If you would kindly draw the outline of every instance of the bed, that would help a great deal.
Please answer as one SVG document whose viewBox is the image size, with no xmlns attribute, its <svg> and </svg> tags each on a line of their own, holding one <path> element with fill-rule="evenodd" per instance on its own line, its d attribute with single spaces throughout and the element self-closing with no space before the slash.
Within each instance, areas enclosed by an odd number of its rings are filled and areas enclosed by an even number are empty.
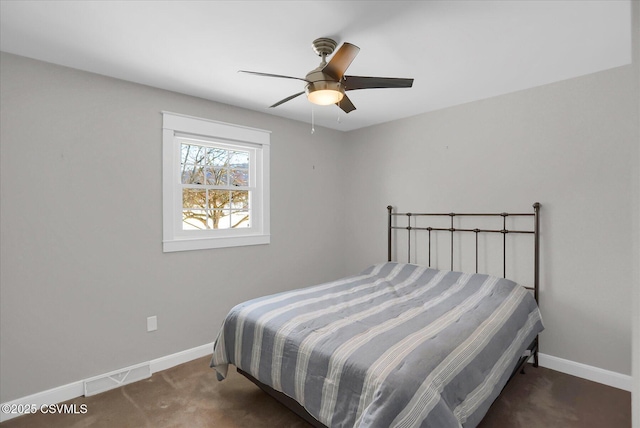
<svg viewBox="0 0 640 428">
<path fill-rule="evenodd" d="M 539 204 L 529 213 L 396 213 L 388 206 L 388 260 L 370 266 L 357 274 L 327 283 L 254 299 L 238 305 L 229 312 L 215 342 L 211 366 L 216 369 L 219 381 L 226 378 L 229 364 L 316 427 L 476 427 L 508 381 L 531 357 L 537 367 L 538 334 L 544 329 L 537 303 L 539 283 Z M 533 287 L 524 287 L 506 278 L 507 234 L 533 234 Z M 503 276 L 478 273 L 478 235 L 485 234 L 502 234 Z M 475 273 L 454 271 L 454 237 L 458 232 L 475 236 Z M 432 234 L 450 234 L 451 270 L 431 268 Z M 428 261 L 426 265 L 411 262 L 412 237 L 419 231 L 428 234 Z M 462 217 L 501 217 L 501 228 L 472 228 L 455 226 L 454 219 Z M 408 256 L 406 262 L 393 261 L 393 244 L 404 229 Z M 446 227 L 416 226 L 415 218 L 444 217 L 451 220 Z M 507 229 L 508 217 L 533 218 L 531 229 Z M 398 224 L 404 216 L 407 225 Z"/>
</svg>

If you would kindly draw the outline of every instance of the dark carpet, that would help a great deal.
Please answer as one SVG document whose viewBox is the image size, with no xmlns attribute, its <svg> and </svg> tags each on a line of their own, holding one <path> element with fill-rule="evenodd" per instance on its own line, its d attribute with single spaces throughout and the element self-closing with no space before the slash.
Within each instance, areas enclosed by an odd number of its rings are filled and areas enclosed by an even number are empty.
<svg viewBox="0 0 640 428">
<path fill-rule="evenodd" d="M 245 378 L 230 368 L 228 378 L 221 383 L 216 380 L 215 371 L 209 368 L 209 356 L 154 374 L 151 378 L 90 397 L 80 397 L 66 402 L 66 404 L 86 405 L 86 414 L 37 414 L 21 416 L 0 424 L 2 428 L 42 427 L 53 428 L 110 427 L 192 427 L 241 428 L 275 427 L 282 428 L 310 426 L 274 400 Z M 573 427 L 588 428 L 631 428 L 631 393 L 539 367 L 528 367 L 524 375 L 517 374 L 496 401 L 479 427 L 484 428 L 526 427 L 531 428 Z"/>
</svg>

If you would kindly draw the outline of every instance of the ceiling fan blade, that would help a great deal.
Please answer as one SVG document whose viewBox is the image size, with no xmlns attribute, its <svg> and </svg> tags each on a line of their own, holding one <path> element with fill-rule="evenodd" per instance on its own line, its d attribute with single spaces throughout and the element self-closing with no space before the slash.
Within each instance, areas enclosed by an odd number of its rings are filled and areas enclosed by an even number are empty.
<svg viewBox="0 0 640 428">
<path fill-rule="evenodd" d="M 339 82 L 346 70 L 359 52 L 360 48 L 350 43 L 345 42 L 333 55 L 328 64 L 323 68 L 322 72 L 332 77 Z"/>
<path fill-rule="evenodd" d="M 256 75 L 268 77 L 284 78 L 291 79 L 301 80 L 307 82 L 309 82 L 307 80 L 303 78 L 281 75 L 266 73 L 249 71 L 243 70 L 239 70 L 238 72 Z"/>
<path fill-rule="evenodd" d="M 304 91 L 303 91 L 290 96 L 274 104 L 269 107 L 270 108 L 276 107 L 297 97 L 302 94 L 304 94 Z"/>
<path fill-rule="evenodd" d="M 412 86 L 414 79 L 410 78 L 393 78 L 375 77 L 353 76 L 343 76 L 343 85 L 346 91 L 353 90 L 362 89 L 385 88 L 407 88 Z"/>
<path fill-rule="evenodd" d="M 356 109 L 355 107 L 349 98 L 345 94 L 340 102 L 336 103 L 336 105 L 342 109 L 345 113 L 348 113 Z"/>
</svg>

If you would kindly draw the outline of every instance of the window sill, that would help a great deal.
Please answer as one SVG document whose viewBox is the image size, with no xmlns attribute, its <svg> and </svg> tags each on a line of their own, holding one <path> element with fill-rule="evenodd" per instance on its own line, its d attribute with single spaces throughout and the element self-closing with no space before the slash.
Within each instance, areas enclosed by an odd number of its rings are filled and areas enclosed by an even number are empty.
<svg viewBox="0 0 640 428">
<path fill-rule="evenodd" d="M 176 239 L 169 241 L 163 241 L 163 252 L 172 252 L 198 250 L 219 248 L 270 244 L 270 235 L 255 235 L 253 236 L 230 237 L 216 238 L 199 238 L 195 239 L 191 238 L 183 239 Z"/>
</svg>

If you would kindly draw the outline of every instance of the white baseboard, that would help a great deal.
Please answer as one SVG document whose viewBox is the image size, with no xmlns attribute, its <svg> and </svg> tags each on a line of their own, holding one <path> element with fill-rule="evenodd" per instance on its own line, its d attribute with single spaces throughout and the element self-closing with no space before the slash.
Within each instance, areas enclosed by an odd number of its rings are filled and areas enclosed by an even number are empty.
<svg viewBox="0 0 640 428">
<path fill-rule="evenodd" d="M 2 408 L 13 408 L 22 409 L 27 406 L 35 406 L 35 408 L 40 408 L 40 406 L 54 404 L 73 399 L 84 395 L 84 381 L 95 378 L 92 377 L 24 397 L 1 404 Z M 152 373 L 168 369 L 175 366 L 209 355 L 213 354 L 213 342 L 201 346 L 152 360 L 148 362 Z M 21 413 L 6 413 L 0 410 L 0 423 L 22 415 Z"/>
<path fill-rule="evenodd" d="M 632 377 L 614 372 L 552 356 L 540 353 L 539 358 L 539 364 L 543 367 L 628 391 L 632 390 Z M 84 392 L 84 379 L 62 386 L 4 403 L 0 406 L 15 406 L 19 408 L 34 405 L 38 408 L 43 405 L 55 404 L 82 396 Z M 149 361 L 152 374 L 211 354 L 213 350 L 213 342 L 201 346 Z M 0 412 L 0 423 L 21 415 Z"/>
<path fill-rule="evenodd" d="M 205 356 L 213 354 L 213 342 L 183 351 L 163 357 L 158 358 L 150 361 L 151 373 L 155 373 Z"/>
<path fill-rule="evenodd" d="M 632 376 L 626 375 L 576 362 L 540 353 L 539 356 L 539 362 L 540 366 L 564 373 L 606 385 L 631 392 L 633 382 Z"/>
<path fill-rule="evenodd" d="M 2 403 L 2 411 L 0 411 L 0 423 L 22 415 L 26 413 L 5 413 L 5 409 L 23 409 L 28 406 L 33 406 L 37 409 L 44 405 L 55 404 L 84 395 L 84 381 L 79 381 L 20 398 L 6 403 Z"/>
</svg>

